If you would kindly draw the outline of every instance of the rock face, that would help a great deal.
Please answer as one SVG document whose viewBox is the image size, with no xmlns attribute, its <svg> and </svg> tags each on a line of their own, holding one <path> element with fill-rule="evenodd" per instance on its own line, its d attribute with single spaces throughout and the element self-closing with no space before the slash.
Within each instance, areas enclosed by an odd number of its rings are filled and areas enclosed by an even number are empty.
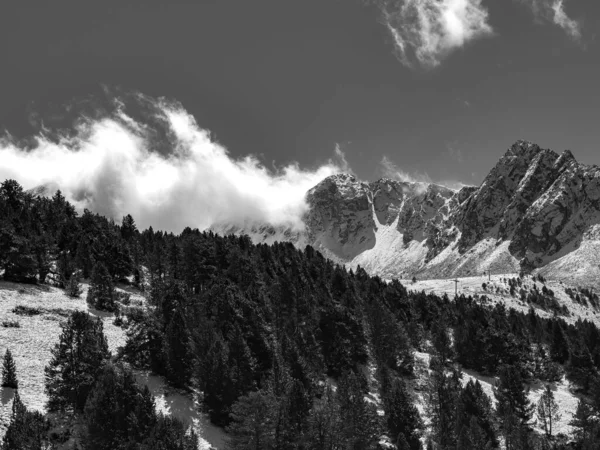
<svg viewBox="0 0 600 450">
<path fill-rule="evenodd" d="M 600 258 L 591 252 L 575 252 L 584 241 L 587 248 L 593 248 L 599 233 L 589 233 L 600 221 L 600 167 L 579 164 L 569 150 L 559 154 L 526 141 L 517 141 L 506 152 L 479 187 L 465 187 L 457 191 L 433 184 L 399 182 L 388 179 L 367 183 L 345 174 L 328 177 L 308 192 L 306 198 L 310 208 L 305 218 L 306 231 L 301 235 L 296 234 L 290 240 L 299 244 L 311 244 L 328 256 L 351 267 L 360 265 L 375 274 L 388 277 L 403 276 L 442 277 L 472 275 L 490 270 L 497 273 L 542 268 L 550 263 L 565 270 L 566 265 L 559 261 L 571 253 L 571 266 L 576 255 L 585 253 L 586 264 L 600 268 L 600 261 L 589 261 L 590 257 Z"/>
</svg>

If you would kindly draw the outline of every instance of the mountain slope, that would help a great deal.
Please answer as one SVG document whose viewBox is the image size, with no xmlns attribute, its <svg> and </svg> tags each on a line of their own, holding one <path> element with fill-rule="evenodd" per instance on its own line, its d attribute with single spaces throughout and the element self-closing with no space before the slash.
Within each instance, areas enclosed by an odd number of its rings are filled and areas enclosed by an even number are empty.
<svg viewBox="0 0 600 450">
<path fill-rule="evenodd" d="M 600 167 L 579 164 L 569 150 L 560 154 L 526 141 L 517 141 L 507 151 L 478 187 L 465 187 L 457 191 L 436 184 L 410 183 L 384 179 L 369 183 L 358 180 L 353 175 L 341 174 L 329 177 L 307 192 L 306 198 L 310 208 L 304 219 L 306 230 L 300 233 L 266 227 L 262 225 L 218 230 L 222 232 L 248 233 L 255 242 L 290 241 L 301 247 L 309 243 L 334 260 L 352 267 L 361 266 L 371 273 L 387 277 L 425 277 L 430 278 L 474 275 L 489 271 L 500 273 L 530 271 L 547 267 L 545 273 L 567 278 L 573 276 L 584 284 L 598 284 L 597 277 L 583 276 L 577 267 L 583 264 L 593 272 L 600 271 L 600 259 L 595 251 L 586 250 L 600 245 L 599 234 L 590 231 L 600 222 Z"/>
</svg>

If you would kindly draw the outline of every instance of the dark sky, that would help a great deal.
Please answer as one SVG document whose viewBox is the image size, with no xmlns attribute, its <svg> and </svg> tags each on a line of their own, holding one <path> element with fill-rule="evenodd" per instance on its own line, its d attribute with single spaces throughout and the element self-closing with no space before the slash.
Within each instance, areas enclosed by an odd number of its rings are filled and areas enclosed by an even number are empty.
<svg viewBox="0 0 600 450">
<path fill-rule="evenodd" d="M 515 139 L 528 139 L 555 150 L 571 149 L 580 162 L 600 164 L 599 140 L 600 136 L 600 54 L 595 32 L 600 27 L 600 5 L 594 0 L 572 0 L 565 3 L 567 14 L 582 23 L 583 37 L 576 43 L 559 27 L 538 19 L 522 4 L 505 0 L 483 0 L 494 35 L 473 41 L 456 50 L 433 69 L 404 66 L 394 55 L 392 37 L 380 22 L 378 10 L 357 0 L 271 0 L 67 1 L 24 1 L 3 3 L 0 13 L 0 126 L 16 134 L 22 133 L 31 113 L 50 103 L 58 104 L 99 91 L 101 84 L 140 91 L 151 96 L 166 96 L 179 100 L 204 128 L 210 129 L 234 156 L 259 154 L 266 164 L 296 161 L 309 168 L 331 157 L 336 143 L 340 143 L 352 168 L 361 178 L 374 179 L 381 175 L 380 159 L 386 156 L 407 172 L 427 173 L 434 180 L 456 180 L 477 184 Z"/>
</svg>

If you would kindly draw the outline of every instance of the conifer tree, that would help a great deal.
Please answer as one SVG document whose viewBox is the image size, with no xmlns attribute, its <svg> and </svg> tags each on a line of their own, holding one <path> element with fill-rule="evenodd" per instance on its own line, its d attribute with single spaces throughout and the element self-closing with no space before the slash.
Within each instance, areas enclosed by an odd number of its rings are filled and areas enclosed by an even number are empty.
<svg viewBox="0 0 600 450">
<path fill-rule="evenodd" d="M 491 447 L 497 447 L 498 443 L 494 427 L 494 420 L 491 402 L 490 398 L 485 394 L 479 381 L 473 382 L 471 379 L 462 390 L 459 396 L 457 404 L 457 432 L 459 436 L 462 434 L 467 433 L 471 442 L 476 442 L 480 444 L 484 441 L 483 449 L 487 444 Z M 475 421 L 476 426 L 472 423 Z"/>
<path fill-rule="evenodd" d="M 45 369 L 46 391 L 48 395 L 48 409 L 52 411 L 71 409 L 78 411 L 82 411 L 90 391 L 104 362 L 110 355 L 101 320 L 93 318 L 83 311 L 74 311 L 65 323 L 61 325 L 62 331 L 58 342 L 52 352 L 52 358 L 49 364 Z"/>
<path fill-rule="evenodd" d="M 339 381 L 338 391 L 339 391 L 338 397 L 340 405 L 340 414 L 343 426 L 343 434 L 346 445 L 350 448 L 370 448 L 376 440 L 380 427 L 378 416 L 372 404 L 365 401 L 364 396 L 363 382 L 357 374 L 351 371 L 345 373 Z"/>
<path fill-rule="evenodd" d="M 401 435 L 407 444 L 409 450 L 420 450 L 420 431 L 422 425 L 418 411 L 411 400 L 404 384 L 401 380 L 393 380 L 391 390 L 384 398 L 385 416 L 388 429 L 392 437 Z"/>
<path fill-rule="evenodd" d="M 311 413 L 309 420 L 308 443 L 310 449 L 323 450 L 332 449 L 341 447 L 343 440 L 343 425 L 340 413 L 340 407 L 332 387 L 326 386 L 321 398 L 316 401 Z"/>
<path fill-rule="evenodd" d="M 438 358 L 434 357 L 431 361 L 430 366 L 432 370 L 429 389 L 429 405 L 435 439 L 437 443 L 442 448 L 451 448 L 456 445 L 456 422 L 457 418 L 456 413 L 456 408 L 457 400 L 461 390 L 460 383 L 461 373 L 454 369 L 450 375 L 445 374 L 444 367 Z"/>
<path fill-rule="evenodd" d="M 577 441 L 581 443 L 588 442 L 594 438 L 594 430 L 597 429 L 598 421 L 596 416 L 595 416 L 592 408 L 585 400 L 579 399 L 576 410 L 572 420 L 569 424 L 575 429 L 574 435 Z"/>
<path fill-rule="evenodd" d="M 559 412 L 559 407 L 554 398 L 554 394 L 549 384 L 548 386 L 547 384 L 537 404 L 537 409 L 538 421 L 543 428 L 548 437 L 552 437 L 552 432 L 553 424 L 561 418 L 561 414 Z"/>
<path fill-rule="evenodd" d="M 2 376 L 2 387 L 18 389 L 18 381 L 16 371 L 16 365 L 11 353 L 9 349 L 7 349 L 3 359 Z"/>
<path fill-rule="evenodd" d="M 74 298 L 78 298 L 82 293 L 82 289 L 81 285 L 79 281 L 79 276 L 77 272 L 75 272 L 70 277 L 66 287 L 66 291 L 67 295 Z"/>
<path fill-rule="evenodd" d="M 230 437 L 228 448 L 232 450 L 238 450 L 261 449 L 269 450 L 274 448 L 275 436 L 275 424 L 276 398 L 270 391 L 257 391 L 241 397 L 232 407 L 231 417 L 232 421 L 228 429 L 228 433 Z"/>
<path fill-rule="evenodd" d="M 49 429 L 49 425 L 47 421 L 41 413 L 37 411 L 29 412 L 21 400 L 17 391 L 13 400 L 12 411 L 10 422 L 2 441 L 1 450 L 36 450 L 46 448 L 47 441 L 46 436 Z"/>
<path fill-rule="evenodd" d="M 105 265 L 101 263 L 96 263 L 92 272 L 89 289 L 87 295 L 87 302 L 96 309 L 106 311 L 114 311 L 116 307 L 115 298 L 115 294 L 112 279 Z"/>
<path fill-rule="evenodd" d="M 167 327 L 165 335 L 165 353 L 167 360 L 167 378 L 177 387 L 183 388 L 188 384 L 191 374 L 192 369 L 191 364 L 192 356 L 189 349 L 190 339 L 190 335 L 181 308 L 179 308 L 173 314 L 170 322 Z"/>
<path fill-rule="evenodd" d="M 518 369 L 513 366 L 505 366 L 501 369 L 499 379 L 494 388 L 494 392 L 497 402 L 497 413 L 499 417 L 504 417 L 510 414 L 514 415 L 518 420 L 520 425 L 525 427 L 528 426 L 532 417 L 534 408 L 528 399 L 528 390 Z"/>
</svg>

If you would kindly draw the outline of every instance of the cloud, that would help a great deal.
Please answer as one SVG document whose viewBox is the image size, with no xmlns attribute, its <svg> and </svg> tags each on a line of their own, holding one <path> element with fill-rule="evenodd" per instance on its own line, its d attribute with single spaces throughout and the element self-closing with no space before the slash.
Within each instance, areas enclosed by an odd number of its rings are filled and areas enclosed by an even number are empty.
<svg viewBox="0 0 600 450">
<path fill-rule="evenodd" d="M 581 23 L 573 19 L 569 18 L 564 9 L 564 0 L 518 0 L 522 3 L 530 7 L 536 19 L 540 21 L 549 21 L 560 27 L 573 39 L 577 41 L 581 39 Z"/>
<path fill-rule="evenodd" d="M 386 156 L 384 156 L 380 162 L 380 166 L 382 174 L 385 178 L 389 178 L 397 181 L 416 184 L 417 191 L 425 192 L 429 184 L 434 184 L 446 187 L 453 190 L 458 190 L 468 185 L 462 182 L 453 180 L 433 181 L 429 175 L 425 172 L 424 173 L 416 172 L 410 173 L 402 169 Z"/>
<path fill-rule="evenodd" d="M 393 38 L 397 56 L 404 65 L 412 67 L 417 63 L 425 67 L 435 67 L 452 52 L 463 47 L 473 40 L 494 34 L 492 29 L 488 22 L 488 13 L 482 4 L 482 0 L 375 0 L 382 13 L 383 22 Z"/>
<path fill-rule="evenodd" d="M 380 162 L 381 170 L 384 177 L 407 183 L 420 183 L 429 184 L 434 183 L 427 173 L 421 173 L 417 172 L 411 173 L 405 171 L 399 167 L 392 161 L 387 156 L 383 156 Z"/>
<path fill-rule="evenodd" d="M 212 140 L 209 132 L 199 127 L 194 118 L 177 103 L 138 96 L 147 120 L 141 120 L 139 115 L 126 113 L 126 106 L 119 100 L 114 101 L 115 110 L 102 117 L 81 116 L 69 132 L 41 131 L 27 147 L 8 135 L 0 140 L 0 180 L 13 177 L 28 189 L 47 183 L 56 183 L 67 197 L 81 210 L 85 208 L 118 219 L 130 212 L 141 227 L 153 226 L 160 229 L 177 232 L 188 226 L 203 229 L 217 224 L 243 225 L 251 221 L 291 227 L 298 230 L 303 227 L 301 218 L 308 208 L 304 198 L 306 192 L 325 177 L 350 168 L 343 153 L 338 147 L 335 158 L 314 169 L 304 169 L 295 163 L 269 170 L 254 157 L 233 158 L 224 147 Z"/>
<path fill-rule="evenodd" d="M 452 159 L 459 163 L 463 163 L 464 161 L 464 156 L 461 149 L 459 147 L 458 148 L 456 143 L 448 143 L 447 146 L 447 150 L 450 157 Z"/>
</svg>

